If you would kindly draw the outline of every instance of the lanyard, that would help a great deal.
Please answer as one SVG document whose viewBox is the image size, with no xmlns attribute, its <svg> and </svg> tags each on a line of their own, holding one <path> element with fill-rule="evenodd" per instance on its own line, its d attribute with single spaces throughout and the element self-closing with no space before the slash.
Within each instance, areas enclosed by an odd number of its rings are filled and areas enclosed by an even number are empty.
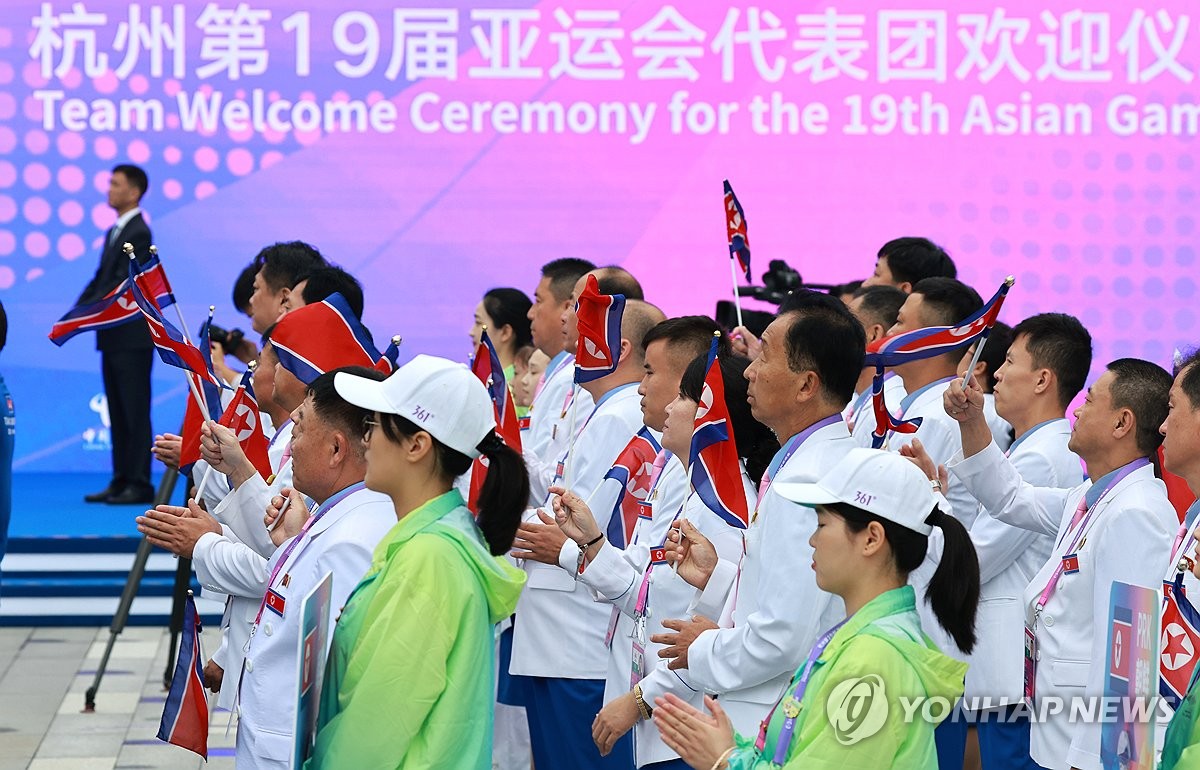
<svg viewBox="0 0 1200 770">
<path fill-rule="evenodd" d="M 829 416 L 811 425 L 787 441 L 783 448 L 774 456 L 764 476 L 759 492 L 756 504 L 756 510 L 768 491 L 773 480 L 779 471 L 810 437 L 822 428 L 844 421 L 841 414 L 837 413 Z"/>
<path fill-rule="evenodd" d="M 782 705 L 786 719 L 777 740 L 773 761 L 774 766 L 782 766 L 785 761 L 805 692 L 816 662 L 826 649 L 835 634 L 850 618 L 847 618 L 837 624 L 820 637 L 812 647 L 792 694 L 777 702 L 765 719 L 761 722 L 759 733 L 755 746 L 760 755 L 765 748 L 768 726 L 778 708 Z"/>
<path fill-rule="evenodd" d="M 293 552 L 300 543 L 304 541 L 309 530 L 330 510 L 352 494 L 365 488 L 365 482 L 357 482 L 330 497 L 311 514 L 303 526 L 299 535 L 292 539 L 277 562 L 267 582 L 267 592 L 265 592 L 251 630 L 252 637 L 260 623 L 264 611 L 267 605 L 268 595 L 277 578 Z"/>
<path fill-rule="evenodd" d="M 1074 531 L 1074 536 L 1065 553 L 1069 555 L 1074 554 L 1081 545 L 1093 516 L 1100 504 L 1111 490 L 1133 472 L 1149 464 L 1147 458 L 1141 458 L 1124 466 L 1113 478 L 1105 488 L 1094 504 L 1089 507 L 1086 515 L 1083 520 L 1079 522 Z M 1036 603 L 1035 608 L 1035 617 L 1039 615 L 1053 594 L 1066 566 L 1065 560 L 1060 559 L 1051 577 Z"/>
<path fill-rule="evenodd" d="M 638 385 L 640 383 L 628 383 L 619 386 L 605 394 L 595 405 L 583 423 L 575 432 L 573 439 L 577 439 L 581 435 L 591 420 L 604 404 L 611 398 Z M 565 477 L 565 467 L 568 456 L 574 443 L 572 439 L 568 444 L 568 448 L 557 464 L 553 483 L 557 483 Z M 572 386 L 572 394 L 574 391 L 574 386 Z"/>
<path fill-rule="evenodd" d="M 285 430 L 292 422 L 290 416 L 285 422 L 278 427 L 268 443 L 268 449 L 272 448 L 281 435 L 285 432 Z"/>
</svg>

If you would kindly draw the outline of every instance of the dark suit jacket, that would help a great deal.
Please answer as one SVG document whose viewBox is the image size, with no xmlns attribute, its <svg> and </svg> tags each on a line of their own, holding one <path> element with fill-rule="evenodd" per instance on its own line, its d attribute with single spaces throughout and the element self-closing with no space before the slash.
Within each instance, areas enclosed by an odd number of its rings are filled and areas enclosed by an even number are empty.
<svg viewBox="0 0 1200 770">
<path fill-rule="evenodd" d="M 134 252 L 139 262 L 144 263 L 150 259 L 149 248 L 152 242 L 151 232 L 139 212 L 127 223 L 111 246 L 104 246 L 97 271 L 78 299 L 77 304 L 95 302 L 102 298 L 128 276 L 129 260 L 123 250 L 123 244 L 129 241 L 134 247 Z M 97 350 L 128 350 L 150 348 L 152 344 L 146 323 L 140 314 L 128 322 L 111 328 L 97 331 Z M 104 235 L 106 245 L 108 233 Z"/>
</svg>

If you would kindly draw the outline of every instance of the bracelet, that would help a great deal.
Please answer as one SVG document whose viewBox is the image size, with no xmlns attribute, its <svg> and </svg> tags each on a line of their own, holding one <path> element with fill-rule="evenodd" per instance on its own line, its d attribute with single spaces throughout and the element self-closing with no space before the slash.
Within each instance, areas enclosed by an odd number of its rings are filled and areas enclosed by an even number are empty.
<svg viewBox="0 0 1200 770">
<path fill-rule="evenodd" d="M 585 544 L 576 543 L 581 551 L 585 551 L 593 545 L 599 542 L 603 539 L 603 532 L 593 539 Z"/>
<path fill-rule="evenodd" d="M 643 692 L 639 684 L 634 687 L 632 691 L 640 716 L 642 720 L 650 720 L 654 710 L 645 702 Z"/>
<path fill-rule="evenodd" d="M 732 746 L 719 756 L 717 760 L 712 766 L 711 770 L 721 770 L 722 766 L 725 765 L 730 756 L 734 753 L 736 746 Z"/>
</svg>

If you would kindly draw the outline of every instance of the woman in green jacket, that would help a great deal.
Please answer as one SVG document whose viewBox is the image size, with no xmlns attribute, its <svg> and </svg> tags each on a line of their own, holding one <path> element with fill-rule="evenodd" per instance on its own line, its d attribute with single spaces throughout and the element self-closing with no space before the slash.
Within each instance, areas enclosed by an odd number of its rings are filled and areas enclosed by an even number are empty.
<svg viewBox="0 0 1200 770">
<path fill-rule="evenodd" d="M 896 454 L 857 448 L 816 484 L 778 484 L 775 488 L 788 499 L 817 508 L 818 526 L 810 540 L 818 586 L 843 598 L 848 617 L 820 637 L 754 738 L 735 735 L 717 701 L 709 699 L 710 716 L 671 696 L 657 701 L 653 716 L 666 742 L 695 768 L 742 770 L 837 768 L 924 770 L 938 767 L 933 732 L 962 694 L 966 665 L 940 653 L 922 630 L 908 576 L 924 561 L 933 526 L 942 529 L 944 550 L 927 592 L 934 615 L 963 651 L 969 653 L 975 642 L 974 621 L 979 592 L 978 560 L 966 531 L 958 521 L 940 510 L 930 481 L 913 464 Z"/>
<path fill-rule="evenodd" d="M 455 768 L 491 770 L 495 623 L 513 613 L 525 576 L 500 557 L 510 549 L 529 491 L 523 459 L 496 436 L 493 405 L 482 383 L 462 365 L 422 354 L 381 383 L 339 372 L 334 386 L 345 401 L 376 412 L 367 427 L 367 487 L 391 496 L 399 521 L 378 545 L 370 568 L 340 611 L 323 683 L 315 746 L 307 768 Z M 473 518 L 452 482 L 485 455 L 489 470 L 480 495 L 478 518 Z"/>
</svg>

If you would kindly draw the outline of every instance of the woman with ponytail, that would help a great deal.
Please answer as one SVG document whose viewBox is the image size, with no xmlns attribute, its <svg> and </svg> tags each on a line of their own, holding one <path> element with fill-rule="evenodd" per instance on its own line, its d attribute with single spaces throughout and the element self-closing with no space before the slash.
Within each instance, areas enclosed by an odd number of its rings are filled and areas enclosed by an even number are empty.
<svg viewBox="0 0 1200 770">
<path fill-rule="evenodd" d="M 964 653 L 972 650 L 979 585 L 978 561 L 966 531 L 957 520 L 941 511 L 929 481 L 917 467 L 899 455 L 868 449 L 854 449 L 820 481 L 811 484 L 779 483 L 774 487 L 787 499 L 816 508 L 818 525 L 810 540 L 817 585 L 843 598 L 848 617 L 820 636 L 774 708 L 764 717 L 758 736 L 737 736 L 716 700 L 707 699 L 708 715 L 672 696 L 657 701 L 653 717 L 665 741 L 692 767 L 741 770 L 836 768 L 919 770 L 938 766 L 933 731 L 962 694 L 966 665 L 940 652 L 923 632 L 909 575 L 926 557 L 928 536 L 935 526 L 943 531 L 944 553 L 925 595 L 937 620 Z"/>
<path fill-rule="evenodd" d="M 523 460 L 495 435 L 494 410 L 484 386 L 464 366 L 422 354 L 382 382 L 339 372 L 333 384 L 344 400 L 375 413 L 365 427 L 367 487 L 390 496 L 399 521 L 377 546 L 370 568 L 341 610 L 330 650 L 321 699 L 316 743 L 307 768 L 450 767 L 483 770 L 491 767 L 494 670 L 493 625 L 513 613 L 525 576 L 499 557 L 510 549 L 529 491 Z M 453 483 L 478 457 L 486 457 L 490 468 L 480 495 L 478 518 L 473 518 Z"/>
</svg>

